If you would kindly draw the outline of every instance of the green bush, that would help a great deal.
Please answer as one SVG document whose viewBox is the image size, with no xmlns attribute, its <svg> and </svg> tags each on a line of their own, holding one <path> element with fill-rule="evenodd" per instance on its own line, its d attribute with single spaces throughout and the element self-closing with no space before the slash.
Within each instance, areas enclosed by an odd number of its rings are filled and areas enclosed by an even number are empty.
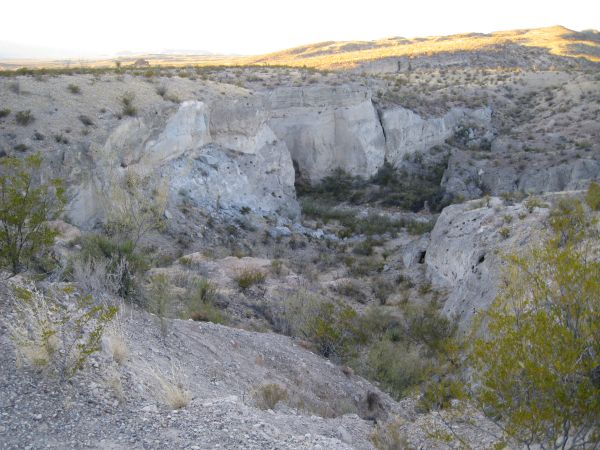
<svg viewBox="0 0 600 450">
<path fill-rule="evenodd" d="M 600 211 L 600 184 L 595 182 L 591 182 L 588 188 L 586 195 L 585 200 L 589 207 L 594 211 Z"/>
<path fill-rule="evenodd" d="M 305 293 L 297 295 L 286 300 L 282 314 L 279 318 L 279 330 L 291 335 L 306 339 L 313 343 L 317 352 L 324 356 L 342 360 L 356 353 L 358 344 L 366 342 L 366 333 L 360 327 L 357 313 L 353 309 L 338 302 L 329 301 L 317 296 Z"/>
<path fill-rule="evenodd" d="M 417 212 L 424 208 L 426 203 L 432 211 L 439 211 L 451 202 L 441 186 L 442 177 L 447 163 L 445 159 L 440 162 L 427 166 L 422 161 L 415 161 L 419 169 L 409 171 L 405 169 L 398 169 L 386 162 L 374 176 L 368 180 L 349 174 L 341 169 L 336 169 L 331 175 L 324 178 L 319 183 L 312 186 L 302 185 L 297 187 L 298 195 L 302 198 L 308 197 L 327 202 L 338 202 L 347 201 L 354 204 L 375 203 L 385 206 L 394 206 Z"/>
<path fill-rule="evenodd" d="M 204 321 L 222 324 L 227 322 L 225 314 L 217 308 L 215 304 L 217 299 L 217 290 L 213 283 L 209 280 L 204 278 L 194 279 L 190 284 L 183 297 L 183 301 L 185 305 L 187 318 L 197 321 Z"/>
<path fill-rule="evenodd" d="M 473 399 L 489 418 L 498 423 L 507 436 L 525 447 L 554 448 L 594 448 L 600 441 L 598 422 L 600 415 L 600 319 L 600 261 L 597 248 L 592 245 L 598 238 L 594 221 L 587 217 L 579 201 L 565 198 L 552 212 L 550 222 L 552 233 L 545 241 L 525 251 L 521 250 L 508 256 L 499 294 L 487 313 L 482 313 L 475 326 L 469 358 L 473 371 Z"/>
<path fill-rule="evenodd" d="M 125 116 L 129 116 L 133 117 L 137 116 L 137 108 L 132 104 L 135 98 L 135 94 L 131 92 L 126 92 L 120 99 L 122 107 L 122 114 Z"/>
<path fill-rule="evenodd" d="M 4 118 L 11 114 L 11 110 L 7 108 L 5 109 L 0 109 L 0 118 Z"/>
<path fill-rule="evenodd" d="M 266 274 L 260 270 L 254 269 L 246 269 L 237 274 L 235 280 L 238 285 L 242 290 L 246 290 L 254 285 L 263 283 L 266 278 Z"/>
<path fill-rule="evenodd" d="M 388 392 L 397 398 L 401 398 L 413 387 L 425 379 L 431 369 L 431 363 L 420 354 L 419 350 L 415 346 L 407 345 L 402 345 L 386 340 L 382 340 L 371 346 L 368 353 L 368 373 L 370 377 L 381 383 Z"/>
<path fill-rule="evenodd" d="M 69 84 L 67 87 L 68 91 L 73 94 L 80 94 L 81 92 L 81 91 L 80 87 L 74 84 Z"/>
<path fill-rule="evenodd" d="M 14 275 L 31 262 L 33 258 L 44 254 L 53 243 L 58 233 L 48 226 L 48 221 L 57 218 L 62 211 L 65 201 L 63 183 L 58 179 L 53 179 L 43 183 L 37 182 L 42 161 L 41 155 L 37 154 L 21 159 L 11 157 L 3 158 L 0 163 L 0 257 L 3 263 L 8 266 Z"/>
</svg>

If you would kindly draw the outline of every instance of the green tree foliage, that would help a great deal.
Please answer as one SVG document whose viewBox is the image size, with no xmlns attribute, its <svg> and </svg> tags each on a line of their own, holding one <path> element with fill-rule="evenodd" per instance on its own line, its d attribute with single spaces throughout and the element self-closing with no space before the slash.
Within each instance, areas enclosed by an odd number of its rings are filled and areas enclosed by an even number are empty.
<svg viewBox="0 0 600 450">
<path fill-rule="evenodd" d="M 487 415 L 497 423 L 509 437 L 528 447 L 536 445 L 543 449 L 564 448 L 596 448 L 600 442 L 600 384 L 597 379 L 600 366 L 600 261 L 598 257 L 596 224 L 586 215 L 581 202 L 571 199 L 560 202 L 550 215 L 550 233 L 546 240 L 528 251 L 510 254 L 499 294 L 488 313 L 482 316 L 479 325 L 486 327 L 473 342 L 470 358 L 474 372 L 474 398 Z"/>
<path fill-rule="evenodd" d="M 41 155 L 37 154 L 21 159 L 10 157 L 0 160 L 0 256 L 4 264 L 8 266 L 13 274 L 17 273 L 36 256 L 43 253 L 53 242 L 57 232 L 48 226 L 48 221 L 57 218 L 62 211 L 65 202 L 64 189 L 61 180 L 55 179 L 40 183 L 36 182 L 42 161 Z"/>
</svg>

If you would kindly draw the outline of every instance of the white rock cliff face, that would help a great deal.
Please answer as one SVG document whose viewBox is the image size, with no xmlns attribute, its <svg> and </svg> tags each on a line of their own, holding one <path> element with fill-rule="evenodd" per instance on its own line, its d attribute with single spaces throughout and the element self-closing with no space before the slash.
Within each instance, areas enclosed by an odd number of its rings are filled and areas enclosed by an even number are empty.
<svg viewBox="0 0 600 450">
<path fill-rule="evenodd" d="M 281 89 L 273 92 L 267 100 L 270 107 L 270 124 L 277 136 L 285 142 L 303 177 L 311 181 L 317 181 L 328 175 L 336 168 L 341 168 L 354 175 L 370 176 L 377 172 L 383 163 L 385 156 L 385 141 L 383 131 L 369 93 L 365 90 L 309 88 L 311 89 Z"/>
<path fill-rule="evenodd" d="M 480 200 L 446 207 L 442 212 L 431 234 L 425 257 L 427 272 L 434 286 L 449 292 L 448 298 L 444 305 L 444 312 L 450 316 L 457 316 L 462 330 L 469 325 L 476 311 L 486 310 L 497 295 L 501 271 L 504 264 L 502 254 L 510 252 L 512 248 L 523 248 L 532 243 L 532 236 L 538 236 L 549 208 L 535 208 L 530 213 L 524 204 L 504 205 L 502 200 L 492 197 L 488 204 L 480 206 Z M 503 228 L 507 230 L 503 235 L 499 232 Z M 506 219 L 509 215 L 511 219 L 508 224 Z"/>
<path fill-rule="evenodd" d="M 403 157 L 408 154 L 425 151 L 436 145 L 443 143 L 446 139 L 452 136 L 458 126 L 462 124 L 474 124 L 485 127 L 490 127 L 491 117 L 491 109 L 487 108 L 472 110 L 461 108 L 454 108 L 441 117 L 423 118 L 412 111 L 404 108 L 395 108 L 382 112 L 382 123 L 386 136 L 386 160 L 394 165 L 400 163 Z"/>
<path fill-rule="evenodd" d="M 202 102 L 188 101 L 181 104 L 178 111 L 161 124 L 160 118 L 152 123 L 142 118 L 127 119 L 110 134 L 104 145 L 92 145 L 93 175 L 83 181 L 71 203 L 72 219 L 77 225 L 89 227 L 102 218 L 105 208 L 110 208 L 110 202 L 105 197 L 112 184 L 129 169 L 141 174 L 161 177 L 168 187 L 170 204 L 178 201 L 177 194 L 184 194 L 199 206 L 210 209 L 249 207 L 257 211 L 272 212 L 292 217 L 299 215 L 299 207 L 295 198 L 293 164 L 287 148 L 275 135 L 262 118 L 254 114 L 246 116 L 244 111 L 230 105 L 216 110 L 216 117 L 226 116 L 229 120 L 215 120 L 211 115 L 212 111 Z"/>
<path fill-rule="evenodd" d="M 463 122 L 489 123 L 490 110 L 452 110 L 442 117 L 425 119 L 404 108 L 396 108 L 379 114 L 367 88 L 353 86 L 331 87 L 316 86 L 305 88 L 280 88 L 262 96 L 237 96 L 201 101 L 184 101 L 174 112 L 164 109 L 123 120 L 115 129 L 110 130 L 104 142 L 91 142 L 90 147 L 90 176 L 82 178 L 71 204 L 72 218 L 77 225 L 88 227 L 101 219 L 107 202 L 103 198 L 117 178 L 130 169 L 142 174 L 162 177 L 169 189 L 170 203 L 178 201 L 177 193 L 184 194 L 202 208 L 239 208 L 245 206 L 257 211 L 297 217 L 299 213 L 294 187 L 296 163 L 301 176 L 313 182 L 321 179 L 339 167 L 352 174 L 368 177 L 376 173 L 386 160 L 397 164 L 405 154 L 427 149 L 443 142 Z"/>
</svg>

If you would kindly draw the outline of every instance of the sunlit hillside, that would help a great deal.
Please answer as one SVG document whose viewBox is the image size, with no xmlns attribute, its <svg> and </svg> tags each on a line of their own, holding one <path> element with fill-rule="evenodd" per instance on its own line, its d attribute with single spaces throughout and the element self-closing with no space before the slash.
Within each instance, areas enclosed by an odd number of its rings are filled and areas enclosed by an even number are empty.
<svg viewBox="0 0 600 450">
<path fill-rule="evenodd" d="M 150 65 L 184 66 L 191 65 L 271 65 L 302 66 L 324 69 L 353 68 L 362 63 L 388 58 L 428 56 L 476 51 L 491 52 L 514 49 L 532 50 L 534 48 L 551 55 L 585 59 L 589 61 L 600 62 L 600 32 L 594 30 L 579 32 L 573 31 L 561 26 L 545 28 L 494 32 L 490 34 L 469 33 L 446 36 L 415 38 L 410 39 L 399 37 L 388 38 L 374 41 L 358 41 L 322 42 L 258 56 L 193 55 L 172 55 L 156 54 L 138 55 L 113 59 L 91 60 L 8 60 L 0 61 L 0 68 L 11 69 L 22 67 L 104 67 L 113 66 L 117 60 L 124 66 L 133 65 L 141 58 Z"/>
<path fill-rule="evenodd" d="M 414 57 L 450 52 L 481 51 L 498 49 L 510 44 L 516 44 L 527 47 L 537 47 L 557 56 L 582 57 L 592 61 L 600 62 L 600 35 L 597 31 L 575 32 L 561 26 L 526 30 L 501 31 L 488 34 L 479 34 L 473 33 L 448 36 L 407 39 L 399 37 L 370 41 L 325 42 L 287 50 L 251 59 L 252 63 L 260 63 L 290 65 L 305 65 L 310 67 L 325 68 L 351 67 L 361 62 L 393 57 L 407 56 Z"/>
</svg>

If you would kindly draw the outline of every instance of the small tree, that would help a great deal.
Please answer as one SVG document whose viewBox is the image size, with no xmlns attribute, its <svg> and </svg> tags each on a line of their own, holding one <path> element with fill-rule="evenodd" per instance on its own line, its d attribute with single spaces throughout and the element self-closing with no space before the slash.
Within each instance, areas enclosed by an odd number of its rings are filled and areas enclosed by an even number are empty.
<svg viewBox="0 0 600 450">
<path fill-rule="evenodd" d="M 36 182 L 42 161 L 41 155 L 37 154 L 21 159 L 10 157 L 0 160 L 0 256 L 5 264 L 9 267 L 13 275 L 18 273 L 35 256 L 45 251 L 53 242 L 57 232 L 48 226 L 48 221 L 57 218 L 62 211 L 65 202 L 64 189 L 61 180 L 53 179 L 46 182 Z"/>
<path fill-rule="evenodd" d="M 600 385 L 598 378 L 600 363 L 600 260 L 593 242 L 598 239 L 594 223 L 585 213 L 580 202 L 572 199 L 561 203 L 550 215 L 551 233 L 543 243 L 526 252 L 515 253 L 507 257 L 508 263 L 499 295 L 481 322 L 487 328 L 474 341 L 470 357 L 474 373 L 474 398 L 486 414 L 499 425 L 508 437 L 529 448 L 535 445 L 542 449 L 597 448 L 600 443 Z"/>
</svg>

